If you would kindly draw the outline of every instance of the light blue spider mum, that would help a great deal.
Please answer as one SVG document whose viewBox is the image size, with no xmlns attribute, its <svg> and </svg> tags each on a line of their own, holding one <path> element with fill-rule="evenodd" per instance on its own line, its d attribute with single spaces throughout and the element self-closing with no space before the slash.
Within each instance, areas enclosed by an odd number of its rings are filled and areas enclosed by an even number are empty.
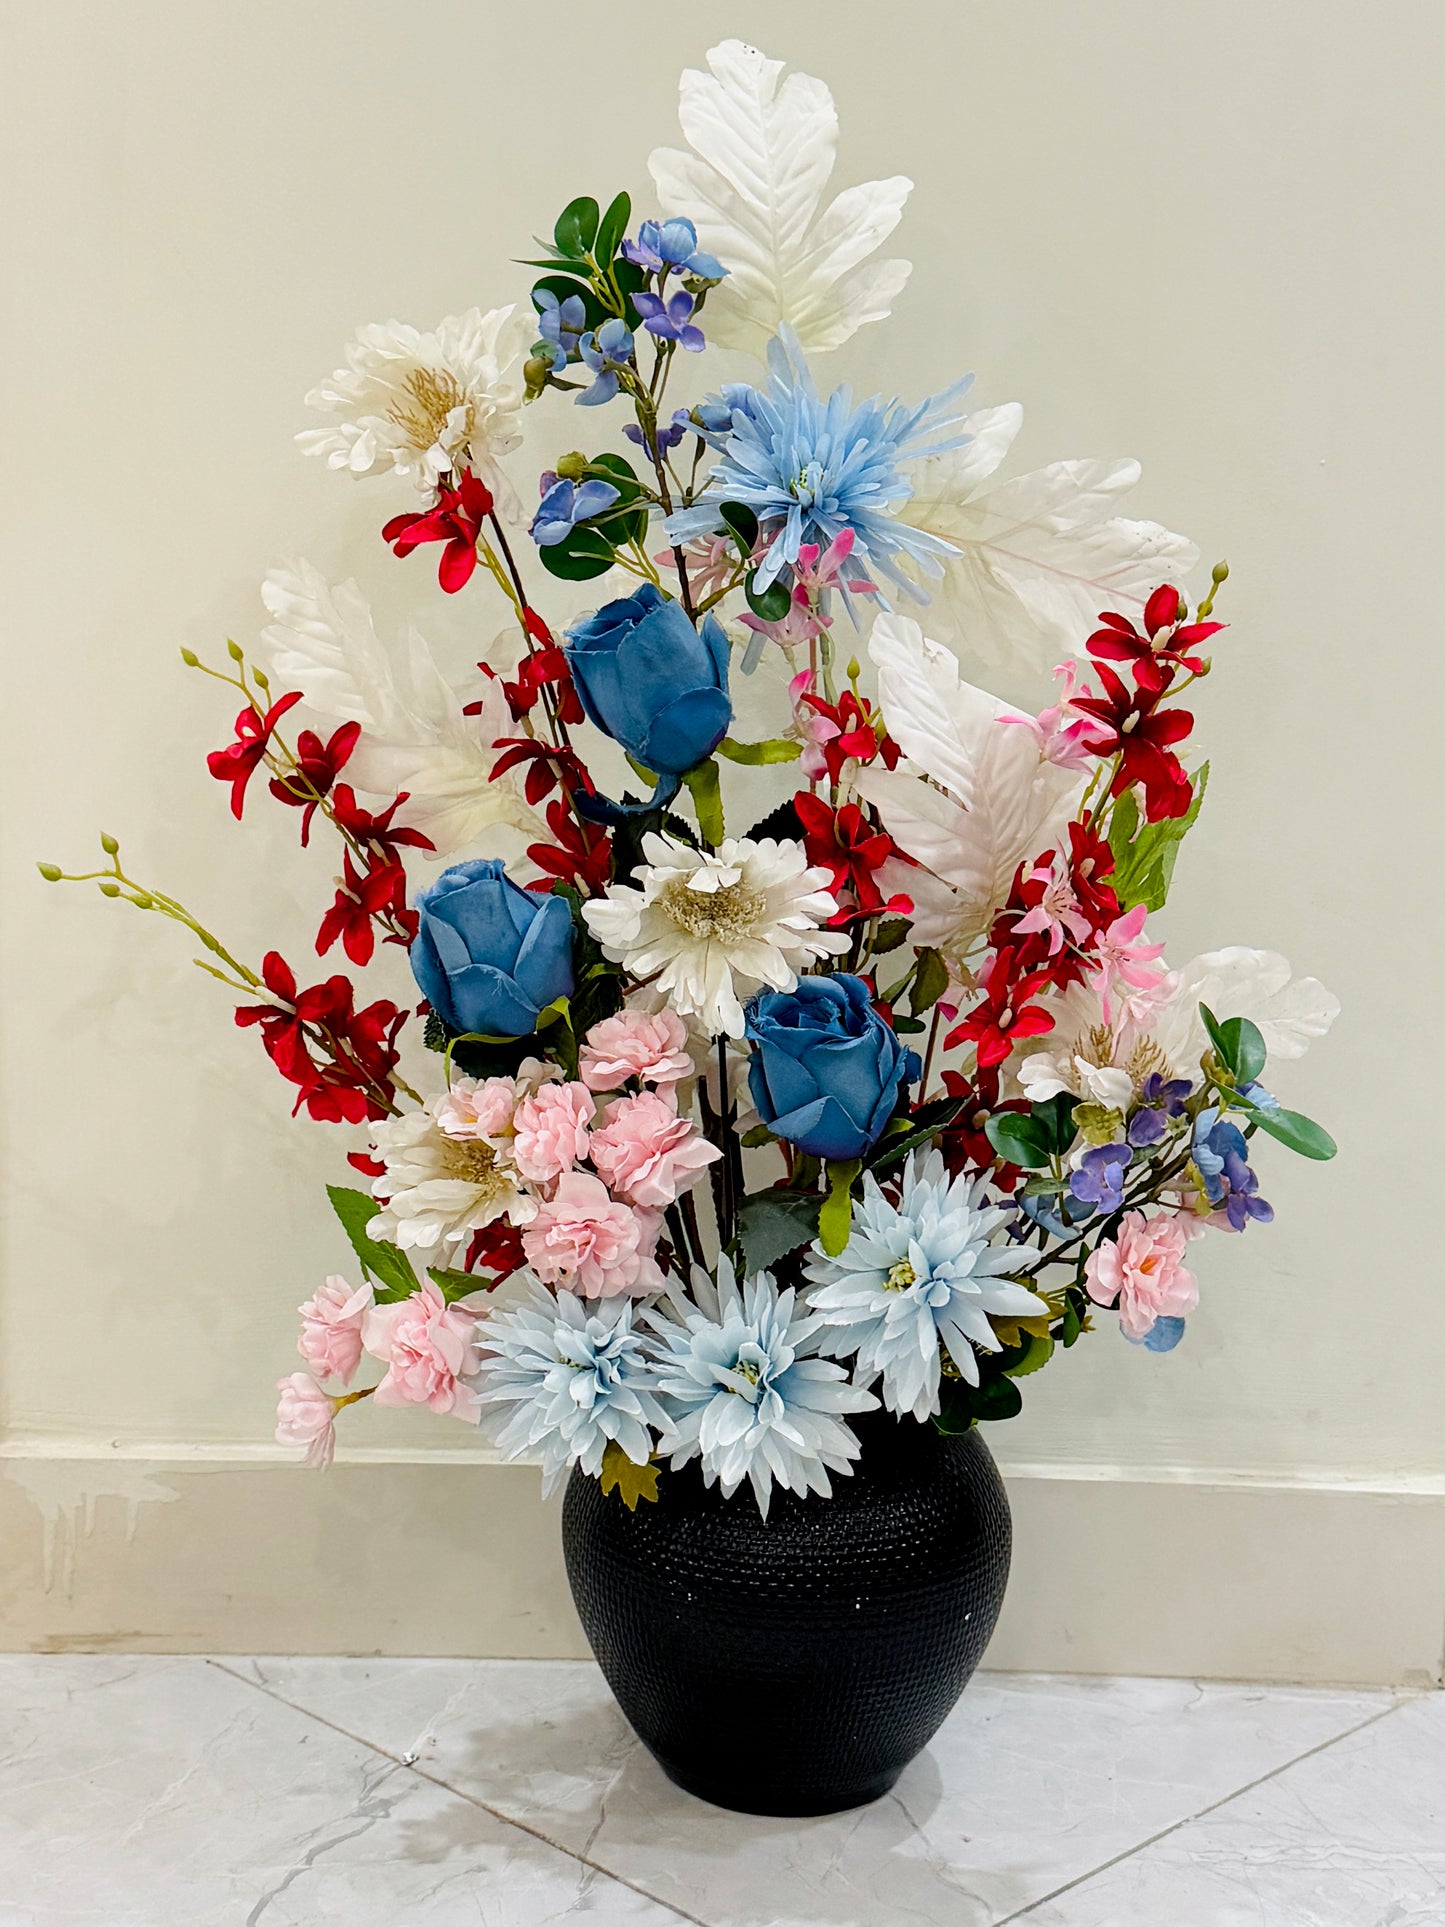
<svg viewBox="0 0 1445 1927">
<path fill-rule="evenodd" d="M 490 1312 L 478 1330 L 484 1354 L 475 1383 L 487 1428 L 505 1458 L 540 1457 L 545 1492 L 550 1492 L 574 1462 L 595 1477 L 610 1441 L 637 1464 L 647 1464 L 654 1447 L 653 1431 L 666 1421 L 653 1393 L 653 1374 L 646 1337 L 634 1326 L 632 1300 L 617 1298 L 586 1303 L 565 1290 L 554 1295 L 528 1273 L 520 1273 L 511 1285 L 511 1302 Z"/>
<path fill-rule="evenodd" d="M 693 1303 L 673 1294 L 646 1315 L 659 1340 L 656 1387 L 669 1421 L 659 1445 L 675 1467 L 699 1457 L 706 1484 L 720 1483 L 726 1498 L 747 1478 L 765 1519 L 774 1482 L 800 1495 L 810 1491 L 831 1496 L 828 1472 L 849 1473 L 861 1447 L 841 1415 L 877 1407 L 875 1396 L 849 1383 L 844 1368 L 816 1356 L 820 1321 L 803 1313 L 794 1291 L 779 1292 L 771 1275 L 762 1271 L 739 1285 L 729 1260 L 721 1258 L 716 1286 L 699 1271 L 693 1271 Z"/>
<path fill-rule="evenodd" d="M 906 558 L 931 577 L 942 574 L 940 558 L 958 553 L 948 542 L 895 520 L 897 509 L 913 495 L 905 465 L 968 442 L 972 437 L 956 429 L 971 376 L 915 406 L 874 398 L 856 405 L 846 384 L 820 400 L 796 336 L 787 326 L 768 346 L 769 383 L 760 389 L 733 383 L 698 412 L 707 441 L 721 452 L 700 502 L 669 517 L 665 527 L 673 544 L 718 531 L 720 504 L 735 501 L 751 508 L 772 545 L 757 571 L 757 588 L 766 588 L 787 565 L 796 564 L 803 543 L 826 548 L 845 528 L 854 532 L 850 579 L 871 581 L 879 574 L 917 600 L 927 599 L 899 565 Z"/>
<path fill-rule="evenodd" d="M 824 1327 L 822 1349 L 836 1356 L 857 1356 L 856 1376 L 865 1384 L 882 1377 L 883 1403 L 892 1411 L 925 1420 L 940 1409 L 940 1341 L 961 1376 L 973 1386 L 980 1382 L 975 1347 L 992 1353 L 1002 1349 L 987 1314 L 1016 1318 L 1048 1315 L 1048 1303 L 1001 1274 L 1019 1267 L 1019 1249 L 998 1243 L 1011 1214 L 982 1200 L 983 1180 L 948 1179 L 941 1154 L 933 1150 L 919 1166 L 909 1156 L 896 1205 L 886 1198 L 870 1173 L 865 1175 L 863 1200 L 855 1206 L 849 1242 L 836 1258 L 814 1244 L 805 1272 L 816 1288 L 808 1292 L 808 1307 Z"/>
</svg>

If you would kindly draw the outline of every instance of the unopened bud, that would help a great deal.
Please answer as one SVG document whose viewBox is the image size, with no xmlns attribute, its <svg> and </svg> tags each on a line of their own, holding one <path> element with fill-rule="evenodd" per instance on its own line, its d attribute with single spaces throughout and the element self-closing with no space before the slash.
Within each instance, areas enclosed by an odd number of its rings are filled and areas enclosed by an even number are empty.
<svg viewBox="0 0 1445 1927">
<path fill-rule="evenodd" d="M 186 666 L 195 668 L 200 666 L 200 660 L 196 652 L 183 645 L 180 650 L 181 657 Z"/>
<path fill-rule="evenodd" d="M 98 886 L 102 895 L 112 898 L 116 898 L 121 894 L 119 885 L 112 882 L 103 882 Z"/>
<path fill-rule="evenodd" d="M 564 455 L 557 461 L 555 471 L 560 479 L 578 481 L 584 477 L 589 465 L 588 459 L 583 453 L 574 450 Z"/>
<path fill-rule="evenodd" d="M 1211 572 L 1212 581 L 1216 584 L 1220 584 L 1228 578 L 1230 571 L 1226 561 L 1222 560 L 1215 564 Z"/>
<path fill-rule="evenodd" d="M 856 657 L 850 658 L 847 668 L 847 675 L 850 683 L 856 685 L 861 674 L 861 666 Z"/>
<path fill-rule="evenodd" d="M 101 833 L 100 840 L 103 851 L 108 855 L 113 857 L 118 854 L 119 846 L 117 839 L 106 833 Z"/>
<path fill-rule="evenodd" d="M 228 654 L 232 661 L 240 664 L 244 659 L 244 653 L 240 645 L 233 640 L 228 640 L 227 647 Z"/>
<path fill-rule="evenodd" d="M 62 879 L 63 873 L 57 865 L 45 862 L 39 862 L 36 866 L 42 878 L 48 882 L 54 882 Z"/>
<path fill-rule="evenodd" d="M 141 910 L 150 910 L 153 906 L 153 901 L 148 895 L 139 894 L 129 898 L 133 905 Z"/>
<path fill-rule="evenodd" d="M 269 689 L 269 679 L 263 670 L 253 667 L 252 676 L 257 686 L 264 690 Z"/>
</svg>

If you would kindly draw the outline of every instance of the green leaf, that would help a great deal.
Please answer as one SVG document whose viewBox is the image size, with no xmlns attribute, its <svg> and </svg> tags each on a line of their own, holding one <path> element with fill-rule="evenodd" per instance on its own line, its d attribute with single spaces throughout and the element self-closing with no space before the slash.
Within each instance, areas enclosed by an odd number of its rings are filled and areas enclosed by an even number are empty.
<svg viewBox="0 0 1445 1927">
<path fill-rule="evenodd" d="M 873 935 L 872 954 L 876 956 L 887 954 L 900 947 L 906 940 L 910 927 L 909 919 L 902 917 L 893 917 L 879 922 Z"/>
<path fill-rule="evenodd" d="M 1052 1152 L 1044 1127 L 1031 1114 L 1000 1112 L 989 1116 L 985 1123 L 985 1132 L 991 1145 L 1005 1161 L 1024 1169 L 1038 1169 L 1048 1166 Z"/>
<path fill-rule="evenodd" d="M 723 842 L 725 831 L 719 771 L 716 761 L 711 758 L 684 774 L 684 780 L 691 794 L 700 832 L 707 843 L 714 847 Z"/>
<path fill-rule="evenodd" d="M 768 739 L 753 743 L 739 742 L 726 736 L 717 746 L 717 753 L 735 763 L 750 766 L 764 766 L 784 763 L 797 760 L 801 753 L 801 744 L 787 739 Z"/>
<path fill-rule="evenodd" d="M 1221 1022 L 1201 1003 L 1200 1014 L 1218 1055 L 1237 1083 L 1245 1086 L 1260 1077 L 1267 1060 L 1267 1051 L 1260 1031 L 1250 1020 L 1238 1016 Z"/>
<path fill-rule="evenodd" d="M 1044 1140 L 1056 1155 L 1061 1155 L 1070 1149 L 1077 1134 L 1075 1111 L 1078 1101 L 1072 1093 L 1065 1091 L 1052 1098 L 1037 1102 L 1031 1107 L 1030 1116 L 1045 1134 Z"/>
<path fill-rule="evenodd" d="M 1060 1340 L 1065 1349 L 1072 1347 L 1082 1333 L 1083 1323 L 1081 1314 L 1075 1302 L 1074 1293 L 1066 1294 Z"/>
<path fill-rule="evenodd" d="M 968 1431 L 978 1421 L 1000 1421 L 1016 1416 L 1022 1408 L 1022 1394 L 1010 1378 L 998 1375 L 975 1388 L 961 1379 L 945 1378 L 940 1385 L 940 1411 L 934 1418 L 935 1427 L 945 1434 L 954 1435 Z"/>
<path fill-rule="evenodd" d="M 592 251 L 595 259 L 604 269 L 610 265 L 627 230 L 631 214 L 631 196 L 625 191 L 618 194 L 609 205 L 598 226 Z"/>
<path fill-rule="evenodd" d="M 892 1022 L 892 1027 L 898 1035 L 911 1035 L 922 1034 L 927 1028 L 926 1024 L 920 1019 L 895 1013 Z"/>
<path fill-rule="evenodd" d="M 656 1502 L 659 1468 L 651 1462 L 641 1465 L 632 1461 L 615 1440 L 609 1442 L 604 1451 L 599 1478 L 604 1496 L 616 1490 L 629 1510 L 635 1510 L 639 1500 Z"/>
<path fill-rule="evenodd" d="M 541 310 L 535 298 L 540 290 L 548 290 L 561 302 L 575 295 L 582 299 L 588 328 L 598 328 L 608 317 L 609 311 L 602 303 L 587 280 L 555 272 L 539 278 L 532 288 L 533 306 Z"/>
<path fill-rule="evenodd" d="M 603 469 L 620 489 L 625 499 L 642 494 L 643 490 L 635 470 L 629 461 L 620 455 L 608 451 L 589 458 L 588 469 Z"/>
<path fill-rule="evenodd" d="M 757 517 L 753 510 L 744 503 L 726 502 L 720 506 L 719 513 L 721 519 L 732 535 L 744 561 L 752 554 L 758 540 L 759 526 Z"/>
<path fill-rule="evenodd" d="M 607 572 L 615 563 L 614 547 L 600 532 L 584 525 L 575 528 L 559 543 L 540 548 L 538 553 L 544 568 L 559 579 L 578 581 L 589 580 Z"/>
<path fill-rule="evenodd" d="M 744 579 L 744 591 L 750 610 L 761 620 L 768 622 L 781 621 L 788 613 L 791 603 L 790 591 L 780 582 L 775 581 L 763 591 L 757 591 L 755 584 L 756 570 L 752 570 Z"/>
<path fill-rule="evenodd" d="M 591 251 L 598 234 L 600 215 L 598 204 L 591 196 L 582 196 L 570 202 L 558 217 L 554 227 L 554 241 L 560 254 L 566 257 L 580 257 Z"/>
<path fill-rule="evenodd" d="M 376 1200 L 352 1188 L 328 1185 L 327 1194 L 365 1274 L 379 1287 L 376 1294 L 379 1301 L 388 1302 L 409 1297 L 418 1290 L 418 1280 L 408 1259 L 398 1247 L 371 1239 L 365 1228 L 381 1209 Z"/>
<path fill-rule="evenodd" d="M 751 1128 L 742 1134 L 740 1141 L 745 1148 L 757 1148 L 777 1141 L 774 1133 L 765 1125 L 759 1124 Z"/>
<path fill-rule="evenodd" d="M 862 1166 L 859 1159 L 828 1163 L 827 1171 L 829 1191 L 822 1204 L 819 1215 L 819 1236 L 825 1252 L 830 1256 L 838 1256 L 847 1244 L 850 1232 L 852 1207 L 851 1186 Z"/>
<path fill-rule="evenodd" d="M 1021 1359 L 1005 1367 L 1006 1376 L 1012 1379 L 1030 1375 L 1048 1363 L 1054 1351 L 1054 1341 L 1052 1336 L 1033 1334 Z"/>
<path fill-rule="evenodd" d="M 449 1304 L 472 1294 L 488 1289 L 491 1281 L 485 1277 L 455 1269 L 438 1269 L 427 1267 L 427 1275 L 438 1287 Z"/>
<path fill-rule="evenodd" d="M 1111 818 L 1108 839 L 1116 866 L 1109 880 L 1125 910 L 1142 902 L 1150 912 L 1160 910 L 1167 898 L 1180 843 L 1199 815 L 1209 775 L 1208 762 L 1193 774 L 1194 795 L 1185 816 L 1142 825 L 1133 790 L 1125 791 L 1116 801 Z"/>
<path fill-rule="evenodd" d="M 949 979 L 948 967 L 938 950 L 926 947 L 919 950 L 916 972 L 910 997 L 910 1011 L 916 1019 L 932 1008 L 947 988 Z"/>
<path fill-rule="evenodd" d="M 1319 1161 L 1326 1161 L 1336 1156 L 1338 1147 L 1335 1142 L 1323 1128 L 1302 1114 L 1280 1108 L 1270 1110 L 1246 1106 L 1253 1121 L 1258 1127 L 1301 1155 Z"/>
<path fill-rule="evenodd" d="M 865 1157 L 865 1166 L 876 1173 L 902 1163 L 910 1151 L 930 1143 L 956 1116 L 963 1106 L 963 1100 L 945 1097 L 931 1101 L 910 1118 L 905 1112 L 891 1121 L 888 1131 Z M 903 1134 L 889 1134 L 900 1120 L 905 1127 Z"/>
<path fill-rule="evenodd" d="M 817 1195 L 773 1189 L 741 1199 L 738 1218 L 745 1270 L 749 1273 L 769 1268 L 789 1253 L 817 1237 L 820 1201 Z"/>
</svg>

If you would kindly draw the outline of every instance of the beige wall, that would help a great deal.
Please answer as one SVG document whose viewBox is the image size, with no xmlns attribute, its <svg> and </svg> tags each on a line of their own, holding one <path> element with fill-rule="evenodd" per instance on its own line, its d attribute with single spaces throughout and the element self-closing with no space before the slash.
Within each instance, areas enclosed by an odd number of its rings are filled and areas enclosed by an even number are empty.
<svg viewBox="0 0 1445 1927">
<path fill-rule="evenodd" d="M 1137 506 L 1231 561 L 1219 673 L 1196 704 L 1215 773 L 1166 927 L 1176 957 L 1228 941 L 1277 947 L 1340 994 L 1345 1015 L 1283 1088 L 1339 1136 L 1337 1165 L 1268 1160 L 1274 1228 L 1210 1245 L 1187 1345 L 1162 1361 L 1103 1334 L 1029 1385 L 1025 1418 L 991 1435 L 1001 1458 L 1053 1493 L 1032 1585 L 1124 1535 L 1219 1532 L 1223 1592 L 1241 1617 L 1289 1543 L 1295 1619 L 1228 1652 L 1188 1632 L 1147 1665 L 1383 1677 L 1436 1669 L 1445 1610 L 1445 1361 L 1437 1141 L 1441 644 L 1438 590 L 1442 263 L 1437 91 L 1445 34 L 1437 7 L 1032 0 L 569 8 L 218 0 L 7 1 L 0 141 L 5 145 L 5 956 L 6 1239 L 0 1379 L 8 1466 L 8 1638 L 168 1638 L 174 1643 L 407 1644 L 405 1622 L 332 1618 L 324 1586 L 284 1632 L 216 1577 L 215 1517 L 252 1538 L 251 1587 L 285 1587 L 287 1534 L 324 1537 L 334 1586 L 365 1589 L 378 1554 L 351 1550 L 368 1484 L 404 1559 L 417 1455 L 466 1445 L 440 1421 L 357 1425 L 369 1455 L 327 1498 L 268 1468 L 274 1378 L 291 1367 L 291 1308 L 342 1255 L 319 1188 L 342 1144 L 285 1119 L 284 1092 L 172 928 L 36 880 L 34 856 L 77 865 L 106 826 L 142 875 L 185 899 L 244 953 L 306 950 L 327 866 L 294 850 L 294 820 L 262 807 L 238 830 L 201 764 L 232 710 L 175 652 L 255 636 L 263 568 L 297 550 L 419 621 L 462 668 L 500 626 L 480 596 L 444 600 L 423 560 L 397 565 L 375 539 L 396 492 L 335 477 L 294 451 L 302 397 L 358 322 L 525 300 L 529 240 L 574 192 L 647 191 L 646 152 L 673 137 L 675 74 L 732 33 L 829 79 L 844 122 L 841 180 L 905 171 L 919 183 L 898 239 L 917 267 L 896 315 L 833 359 L 860 383 L 915 394 L 975 368 L 979 400 L 1027 404 L 1018 467 L 1068 455 L 1138 455 L 1146 471 Z M 1014 1660 L 1128 1666 L 1104 1565 L 1059 1601 L 1053 1644 L 1035 1590 Z M 543 1625 L 564 1625 L 545 1518 L 496 1495 Z M 1376 1534 L 1395 1535 L 1390 1599 L 1329 1590 Z M 1345 1643 L 1298 1657 L 1333 1613 L 1403 1630 L 1387 1656 Z M 1156 1500 L 1173 1482 L 1233 1495 L 1228 1530 Z M 533 467 L 578 434 L 563 404 L 532 420 Z M 1311 1537 L 1321 1487 L 1370 1524 Z M 206 1499 L 241 1480 L 256 1494 L 233 1514 Z M 1182 1565 L 1164 1556 L 1151 1583 L 1163 1597 Z M 447 1527 L 428 1515 L 426 1545 L 446 1559 Z"/>
</svg>

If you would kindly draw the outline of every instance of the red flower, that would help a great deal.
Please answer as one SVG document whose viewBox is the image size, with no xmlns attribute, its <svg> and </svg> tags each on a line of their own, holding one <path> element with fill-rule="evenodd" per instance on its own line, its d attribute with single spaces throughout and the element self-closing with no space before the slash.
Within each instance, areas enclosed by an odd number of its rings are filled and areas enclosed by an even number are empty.
<svg viewBox="0 0 1445 1927">
<path fill-rule="evenodd" d="M 477 564 L 477 546 L 485 518 L 493 511 L 493 495 L 470 471 L 461 470 L 455 486 L 439 485 L 436 505 L 429 511 L 395 517 L 386 523 L 381 534 L 397 556 L 403 558 L 425 543 L 440 542 L 445 544 L 438 566 L 439 585 L 448 593 L 458 592 L 469 580 Z"/>
<path fill-rule="evenodd" d="M 601 826 L 577 822 L 565 803 L 559 797 L 548 804 L 546 813 L 548 824 L 555 839 L 555 846 L 535 844 L 528 847 L 527 854 L 546 875 L 527 886 L 541 893 L 550 890 L 553 878 L 575 883 L 587 895 L 600 895 L 612 874 L 612 851 L 609 836 Z"/>
<path fill-rule="evenodd" d="M 564 791 L 570 795 L 579 790 L 591 793 L 594 787 L 591 779 L 573 750 L 524 737 L 497 739 L 493 746 L 505 752 L 492 767 L 491 776 L 494 781 L 523 761 L 530 764 L 524 783 L 524 794 L 529 804 L 536 805 L 560 782 Z"/>
<path fill-rule="evenodd" d="M 341 725 L 324 745 L 314 731 L 303 729 L 298 735 L 296 745 L 297 768 L 270 781 L 269 790 L 276 799 L 290 806 L 302 808 L 301 845 L 307 847 L 312 819 L 320 800 L 329 794 L 338 774 L 350 758 L 361 733 L 361 724 L 353 721 Z"/>
<path fill-rule="evenodd" d="M 333 801 L 333 813 L 338 827 L 361 843 L 370 845 L 395 862 L 398 848 L 408 847 L 431 851 L 435 844 L 419 830 L 403 826 L 393 826 L 392 819 L 398 808 L 408 800 L 409 792 L 402 792 L 378 815 L 359 807 L 350 785 L 337 784 Z"/>
<path fill-rule="evenodd" d="M 880 756 L 888 770 L 895 767 L 901 755 L 899 747 L 886 732 L 881 717 L 875 714 L 868 699 L 857 697 L 851 689 L 846 689 L 835 705 L 819 696 L 805 691 L 797 699 L 834 726 L 837 732 L 819 745 L 825 760 L 830 781 L 837 784 L 843 763 L 850 758 L 866 764 Z"/>
<path fill-rule="evenodd" d="M 1143 678 L 1131 693 L 1119 677 L 1101 661 L 1095 665 L 1106 695 L 1074 697 L 1072 707 L 1104 726 L 1087 741 L 1091 752 L 1101 756 L 1119 755 L 1120 762 L 1109 792 L 1115 797 L 1137 782 L 1144 787 L 1146 819 L 1151 822 L 1185 815 L 1192 799 L 1191 783 L 1171 745 L 1187 737 L 1193 726 L 1193 714 L 1183 709 L 1158 710 L 1161 689 Z"/>
<path fill-rule="evenodd" d="M 518 719 L 530 713 L 535 706 L 545 685 L 554 687 L 556 709 L 559 719 L 565 723 L 581 723 L 586 718 L 561 646 L 550 641 L 522 659 L 513 680 L 500 679 L 506 700 L 513 716 Z M 466 705 L 464 713 L 479 714 L 484 706 L 479 703 Z M 481 664 L 484 674 L 495 675 L 489 666 Z"/>
<path fill-rule="evenodd" d="M 349 960 L 361 967 L 371 962 L 375 943 L 375 921 L 390 916 L 409 927 L 414 936 L 417 918 L 406 906 L 406 873 L 399 863 L 374 856 L 365 877 L 358 873 L 349 851 L 344 856 L 344 875 L 334 902 L 323 919 L 316 942 L 316 953 L 323 956 L 340 937 Z"/>
<path fill-rule="evenodd" d="M 477 1270 L 492 1274 L 492 1282 L 498 1282 L 518 1269 L 526 1262 L 520 1232 L 516 1226 L 499 1219 L 475 1232 L 466 1253 L 463 1268 L 468 1271 Z"/>
<path fill-rule="evenodd" d="M 972 1083 L 960 1072 L 946 1069 L 941 1076 L 947 1095 L 964 1102 L 952 1122 L 940 1132 L 937 1142 L 951 1177 L 965 1170 L 991 1170 L 994 1187 L 1006 1194 L 1017 1187 L 1021 1174 L 1017 1166 L 997 1163 L 998 1155 L 986 1134 L 985 1125 L 991 1116 L 1005 1112 L 1026 1113 L 1030 1107 L 1023 1101 L 998 1102 L 999 1076 L 996 1068 L 981 1069 Z"/>
<path fill-rule="evenodd" d="M 1145 607 L 1143 635 L 1130 620 L 1117 612 L 1102 612 L 1099 619 L 1106 626 L 1089 637 L 1085 646 L 1092 658 L 1129 661 L 1137 683 L 1156 687 L 1162 694 L 1179 668 L 1197 675 L 1204 670 L 1204 659 L 1192 652 L 1226 626 L 1216 622 L 1183 624 L 1187 608 L 1177 589 L 1167 584 L 1153 591 Z"/>
<path fill-rule="evenodd" d="M 997 951 L 988 969 L 984 1000 L 972 1007 L 963 1021 L 947 1035 L 946 1044 L 949 1048 L 968 1040 L 976 1045 L 976 1062 L 981 1071 L 1002 1064 L 1019 1040 L 1053 1030 L 1054 1018 L 1040 1006 L 1028 1002 L 1031 996 L 1048 982 L 1045 974 L 1016 975 L 1018 960 L 1010 950 Z"/>
<path fill-rule="evenodd" d="M 262 717 L 252 706 L 242 710 L 236 719 L 235 728 L 236 741 L 224 749 L 209 753 L 207 757 L 208 770 L 214 778 L 232 784 L 231 809 L 236 820 L 241 820 L 246 788 L 252 774 L 265 757 L 271 736 L 281 717 L 302 698 L 298 691 L 279 698 Z"/>
<path fill-rule="evenodd" d="M 1096 930 L 1113 921 L 1120 913 L 1120 904 L 1114 888 L 1105 880 L 1113 874 L 1115 866 L 1112 848 L 1091 825 L 1072 821 L 1068 827 L 1070 846 L 1070 872 L 1074 895 Z"/>
<path fill-rule="evenodd" d="M 262 981 L 278 1002 L 236 1008 L 235 1021 L 240 1027 L 260 1026 L 265 1050 L 284 1078 L 299 1088 L 293 1115 L 304 1106 L 316 1121 L 357 1123 L 389 1114 L 379 1099 L 399 1058 L 394 1041 L 405 1014 L 383 999 L 356 1013 L 352 984 L 340 974 L 304 991 L 298 991 L 294 974 L 277 952 L 269 952 L 263 960 Z M 308 1030 L 313 1031 L 332 1061 L 319 1064 L 313 1056 Z"/>
<path fill-rule="evenodd" d="M 811 792 L 802 789 L 794 798 L 794 806 L 803 828 L 805 849 L 809 863 L 829 871 L 831 893 L 840 900 L 840 909 L 829 921 L 830 925 L 844 924 L 859 916 L 912 912 L 912 899 L 898 895 L 885 902 L 874 874 L 896 849 L 889 835 L 871 826 L 858 805 L 849 802 L 836 810 Z M 851 908 L 843 903 L 845 895 L 852 897 Z"/>
</svg>

